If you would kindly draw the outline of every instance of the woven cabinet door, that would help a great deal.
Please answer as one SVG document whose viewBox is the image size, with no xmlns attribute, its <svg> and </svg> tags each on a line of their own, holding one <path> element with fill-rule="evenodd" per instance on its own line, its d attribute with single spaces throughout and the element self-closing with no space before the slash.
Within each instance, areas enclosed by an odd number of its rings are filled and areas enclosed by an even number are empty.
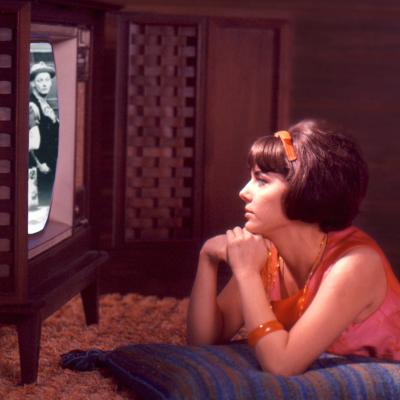
<svg viewBox="0 0 400 400">
<path fill-rule="evenodd" d="M 124 237 L 126 242 L 141 240 L 159 240 L 192 239 L 194 230 L 195 198 L 195 169 L 197 70 L 197 29 L 195 25 L 131 23 L 129 25 L 128 77 L 127 77 L 126 160 L 125 222 Z"/>
<path fill-rule="evenodd" d="M 204 70 L 204 21 L 200 18 L 128 14 L 120 18 L 118 47 L 119 66 L 117 84 L 117 131 L 115 155 L 116 163 L 116 182 L 114 186 L 113 263 L 112 276 L 132 276 L 124 280 L 123 284 L 135 289 L 135 280 L 151 286 L 151 280 L 163 283 L 160 293 L 176 293 L 172 287 L 182 289 L 185 294 L 189 290 L 178 283 L 180 278 L 184 282 L 191 282 L 201 236 L 201 230 L 203 157 L 202 106 Z"/>
</svg>

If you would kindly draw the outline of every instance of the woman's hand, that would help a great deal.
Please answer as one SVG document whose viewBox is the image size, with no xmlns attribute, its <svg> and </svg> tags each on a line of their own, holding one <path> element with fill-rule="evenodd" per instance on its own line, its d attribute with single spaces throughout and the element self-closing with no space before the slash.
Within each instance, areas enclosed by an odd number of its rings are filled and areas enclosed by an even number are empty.
<svg viewBox="0 0 400 400">
<path fill-rule="evenodd" d="M 226 233 L 227 245 L 227 254 L 228 262 L 231 267 L 233 273 L 237 278 L 256 273 L 258 274 L 265 265 L 267 258 L 268 249 L 266 240 L 262 236 L 253 234 L 244 228 L 236 227 L 232 230 L 228 230 Z"/>
<path fill-rule="evenodd" d="M 227 251 L 226 246 L 227 242 L 226 235 L 218 235 L 208 239 L 203 245 L 200 254 L 207 256 L 212 263 L 217 264 L 222 261 L 227 263 Z"/>
</svg>

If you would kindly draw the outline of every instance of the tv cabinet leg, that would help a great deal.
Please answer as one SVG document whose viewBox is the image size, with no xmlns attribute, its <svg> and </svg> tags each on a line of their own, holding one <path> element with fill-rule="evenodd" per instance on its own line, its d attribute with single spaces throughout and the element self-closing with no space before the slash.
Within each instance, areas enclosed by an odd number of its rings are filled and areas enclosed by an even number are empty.
<svg viewBox="0 0 400 400">
<path fill-rule="evenodd" d="M 81 291 L 81 297 L 85 315 L 87 325 L 93 324 L 97 324 L 99 320 L 99 316 L 98 289 L 98 284 L 97 279 L 94 282 Z"/>
<path fill-rule="evenodd" d="M 40 312 L 35 313 L 24 317 L 17 325 L 20 360 L 21 376 L 21 384 L 28 384 L 36 382 L 37 378 L 39 362 L 40 341 L 41 335 L 41 326 L 42 322 L 40 316 Z"/>
</svg>

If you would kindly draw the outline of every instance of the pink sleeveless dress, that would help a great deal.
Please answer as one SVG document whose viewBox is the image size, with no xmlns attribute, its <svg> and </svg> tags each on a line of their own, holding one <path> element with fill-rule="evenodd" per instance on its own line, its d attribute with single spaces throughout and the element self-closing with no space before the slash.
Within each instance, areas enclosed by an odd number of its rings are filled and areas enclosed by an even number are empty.
<svg viewBox="0 0 400 400">
<path fill-rule="evenodd" d="M 380 307 L 363 321 L 350 325 L 330 346 L 326 351 L 340 355 L 356 355 L 369 356 L 400 361 L 400 284 L 393 272 L 391 267 L 383 252 L 375 241 L 359 229 L 352 226 L 344 230 L 328 233 L 326 248 L 320 263 L 310 281 L 306 295 L 301 299 L 300 292 L 284 299 L 281 298 L 280 291 L 279 272 L 275 270 L 272 284 L 268 291 L 273 309 L 278 319 L 289 330 L 312 301 L 322 281 L 336 261 L 352 248 L 360 246 L 367 246 L 373 248 L 381 257 L 387 281 L 387 290 L 386 295 Z M 266 286 L 266 274 L 262 275 Z M 267 262 L 267 268 L 271 264 Z"/>
</svg>

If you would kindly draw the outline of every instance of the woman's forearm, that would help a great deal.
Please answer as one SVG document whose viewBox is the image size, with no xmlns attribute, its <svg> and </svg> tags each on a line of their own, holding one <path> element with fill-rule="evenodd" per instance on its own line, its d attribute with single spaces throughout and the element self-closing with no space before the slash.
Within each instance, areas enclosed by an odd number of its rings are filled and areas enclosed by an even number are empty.
<svg viewBox="0 0 400 400">
<path fill-rule="evenodd" d="M 244 277 L 237 279 L 242 306 L 242 310 L 247 331 L 250 332 L 259 325 L 268 321 L 276 320 L 276 317 L 272 310 L 260 277 L 257 273 L 253 275 Z M 287 360 L 286 351 L 286 347 L 289 335 L 285 329 L 281 331 L 268 335 L 255 346 L 255 352 L 258 360 L 262 368 L 267 371 L 275 373 L 285 373 L 285 365 L 286 361 L 291 362 Z"/>
<path fill-rule="evenodd" d="M 211 261 L 207 254 L 200 252 L 198 267 L 190 298 L 187 322 L 188 343 L 193 344 L 213 344 L 220 341 L 223 321 L 221 312 L 218 306 L 217 299 L 217 270 L 218 266 L 215 261 Z"/>
<path fill-rule="evenodd" d="M 249 331 L 253 329 L 261 323 L 267 320 L 277 319 L 272 311 L 269 300 L 265 291 L 265 289 L 259 274 L 253 274 L 253 275 L 242 277 L 236 277 L 237 282 L 241 299 L 242 309 L 246 329 Z"/>
</svg>

